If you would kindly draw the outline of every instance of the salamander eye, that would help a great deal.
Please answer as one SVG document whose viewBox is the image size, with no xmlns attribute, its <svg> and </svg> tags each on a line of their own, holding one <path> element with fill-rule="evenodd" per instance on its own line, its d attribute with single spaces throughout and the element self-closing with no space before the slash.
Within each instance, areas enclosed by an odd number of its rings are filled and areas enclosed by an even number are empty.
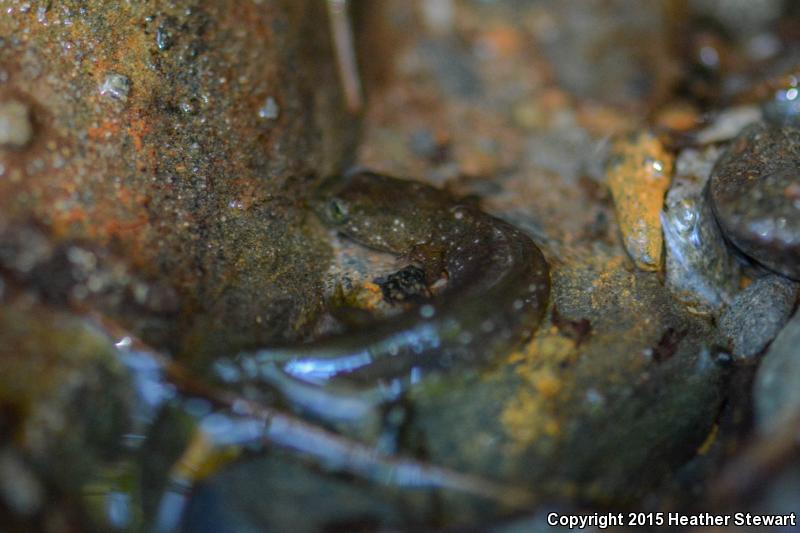
<svg viewBox="0 0 800 533">
<path fill-rule="evenodd" d="M 328 202 L 327 209 L 329 218 L 333 223 L 342 224 L 348 220 L 349 215 L 347 205 L 345 202 L 338 198 L 333 198 Z"/>
</svg>

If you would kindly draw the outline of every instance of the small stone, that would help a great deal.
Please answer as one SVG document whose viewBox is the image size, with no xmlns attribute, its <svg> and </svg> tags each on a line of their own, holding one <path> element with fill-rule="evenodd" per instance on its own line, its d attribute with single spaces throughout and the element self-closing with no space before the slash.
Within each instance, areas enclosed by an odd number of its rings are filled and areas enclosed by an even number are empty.
<svg viewBox="0 0 800 533">
<path fill-rule="evenodd" d="M 33 137 L 33 128 L 30 117 L 30 112 L 28 106 L 21 102 L 16 100 L 9 100 L 4 102 L 0 102 L 0 146 L 6 146 L 18 148 L 23 147 L 29 143 Z"/>
<path fill-rule="evenodd" d="M 276 101 L 273 97 L 268 97 L 265 102 L 263 106 L 258 110 L 258 116 L 263 119 L 270 120 L 275 120 L 279 117 L 280 113 L 280 108 Z"/>
<path fill-rule="evenodd" d="M 790 316 L 796 300 L 798 284 L 782 276 L 769 274 L 754 281 L 746 288 L 736 295 L 730 305 L 722 314 L 719 321 L 719 330 L 728 343 L 735 358 L 740 360 L 754 357 L 762 351 L 768 343 L 772 341 L 783 327 Z"/>
<path fill-rule="evenodd" d="M 763 359 L 756 376 L 754 387 L 754 397 L 757 427 L 763 431 L 780 429 L 800 411 L 800 354 L 797 349 L 800 344 L 800 313 L 796 313 L 777 337 L 770 347 Z"/>
<path fill-rule="evenodd" d="M 100 88 L 101 95 L 108 96 L 116 100 L 126 101 L 130 91 L 130 80 L 126 76 L 116 73 L 109 73 L 104 80 Z"/>
<path fill-rule="evenodd" d="M 747 255 L 769 268 L 794 279 L 800 279 L 800 189 L 800 129 L 794 127 L 756 124 L 745 129 L 728 148 L 715 165 L 710 182 L 710 198 L 712 207 L 723 232 L 728 239 Z"/>
<path fill-rule="evenodd" d="M 618 221 L 626 250 L 639 270 L 654 271 L 660 269 L 663 244 L 661 221 L 660 216 L 665 194 L 669 186 L 673 167 L 673 157 L 652 133 L 644 131 L 618 138 L 612 146 L 606 169 L 608 184 L 612 194 Z"/>
</svg>

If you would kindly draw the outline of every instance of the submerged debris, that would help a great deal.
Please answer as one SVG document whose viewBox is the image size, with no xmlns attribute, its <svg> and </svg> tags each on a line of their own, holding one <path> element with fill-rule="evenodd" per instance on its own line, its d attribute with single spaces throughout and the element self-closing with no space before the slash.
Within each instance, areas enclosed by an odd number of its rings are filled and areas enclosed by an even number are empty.
<svg viewBox="0 0 800 533">
<path fill-rule="evenodd" d="M 625 247 L 637 267 L 642 270 L 654 271 L 660 267 L 663 244 L 660 215 L 664 194 L 669 186 L 673 163 L 673 156 L 668 153 L 659 139 L 649 132 L 644 131 L 625 136 L 616 140 L 613 144 L 607 166 L 607 178 L 614 200 L 615 208 Z"/>
<path fill-rule="evenodd" d="M 385 277 L 374 280 L 380 287 L 384 297 L 388 302 L 393 303 L 408 301 L 417 301 L 425 298 L 430 295 L 426 279 L 425 271 L 417 266 L 411 265 Z"/>
</svg>

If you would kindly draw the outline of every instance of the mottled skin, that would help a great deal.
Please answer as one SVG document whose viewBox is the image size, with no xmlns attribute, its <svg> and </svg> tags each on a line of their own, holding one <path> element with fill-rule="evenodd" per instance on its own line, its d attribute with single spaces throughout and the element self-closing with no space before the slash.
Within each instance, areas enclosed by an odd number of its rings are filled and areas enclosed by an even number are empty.
<svg viewBox="0 0 800 533">
<path fill-rule="evenodd" d="M 324 183 L 315 201 L 314 209 L 326 224 L 365 246 L 406 257 L 422 266 L 431 280 L 446 276 L 446 285 L 431 299 L 397 316 L 377 322 L 356 332 L 331 337 L 306 345 L 276 349 L 267 349 L 239 356 L 239 364 L 251 378 L 262 378 L 276 384 L 291 400 L 312 401 L 301 389 L 306 383 L 341 382 L 372 390 L 399 391 L 426 373 L 447 371 L 462 365 L 487 364 L 497 354 L 508 350 L 532 333 L 546 308 L 550 285 L 548 265 L 536 245 L 518 229 L 471 206 L 459 204 L 444 192 L 426 185 L 365 172 Z M 279 365 L 285 375 L 297 378 L 292 384 L 276 379 L 275 367 Z M 323 405 L 319 409 L 307 405 L 312 411 L 323 411 Z"/>
</svg>

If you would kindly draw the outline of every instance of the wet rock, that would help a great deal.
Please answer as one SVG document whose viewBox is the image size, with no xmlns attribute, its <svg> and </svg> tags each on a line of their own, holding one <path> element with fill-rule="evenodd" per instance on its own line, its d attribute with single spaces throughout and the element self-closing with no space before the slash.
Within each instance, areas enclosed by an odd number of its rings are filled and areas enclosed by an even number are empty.
<svg viewBox="0 0 800 533">
<path fill-rule="evenodd" d="M 11 5 L 0 19 L 1 102 L 22 94 L 33 110 L 35 141 L 24 150 L 3 150 L 0 186 L 0 218 L 16 223 L 37 223 L 51 247 L 78 240 L 118 255 L 131 271 L 160 282 L 177 295 L 178 313 L 154 320 L 129 313 L 134 331 L 162 332 L 144 336 L 148 342 L 175 353 L 212 354 L 293 339 L 308 334 L 323 306 L 323 281 L 331 254 L 324 230 L 303 209 L 303 199 L 318 177 L 337 171 L 353 145 L 355 118 L 346 113 L 340 91 L 324 2 L 281 0 L 269 9 L 255 3 L 176 1 L 67 3 L 57 6 L 42 5 L 45 23 L 37 21 L 35 2 L 28 15 Z M 19 250 L 18 259 L 36 256 L 40 244 L 31 241 L 31 251 Z M 152 293 L 138 291 L 139 301 L 150 301 Z M 154 307 L 169 308 L 174 302 L 152 302 Z"/>
<path fill-rule="evenodd" d="M 707 344 L 711 331 L 706 322 L 670 305 L 671 298 L 654 274 L 639 271 L 627 272 L 621 257 L 607 263 L 567 267 L 555 270 L 552 297 L 561 315 L 571 320 L 586 318 L 592 323 L 592 335 L 581 343 L 544 324 L 530 343 L 512 354 L 495 370 L 476 375 L 464 375 L 441 382 L 424 384 L 410 394 L 415 406 L 411 424 L 428 459 L 453 468 L 535 488 L 536 494 L 548 499 L 580 494 L 583 501 L 621 502 L 640 494 L 650 482 L 692 453 L 707 435 L 721 403 L 724 370 L 712 360 Z M 617 453 L 622 442 L 627 452 Z M 645 464 L 649 475 L 640 476 Z"/>
<path fill-rule="evenodd" d="M 722 314 L 718 323 L 721 334 L 728 344 L 734 357 L 741 359 L 751 358 L 760 353 L 764 348 L 781 330 L 791 314 L 796 300 L 798 284 L 782 276 L 774 275 L 766 275 L 754 281 L 746 288 L 736 295 L 730 305 Z"/>
<path fill-rule="evenodd" d="M 746 254 L 769 268 L 792 278 L 800 279 L 800 177 L 797 170 L 800 165 L 800 129 L 787 126 L 781 127 L 762 124 L 747 127 L 731 145 L 715 165 L 710 182 L 710 200 L 719 224 L 727 238 Z"/>
<path fill-rule="evenodd" d="M 33 137 L 33 128 L 30 117 L 30 111 L 28 106 L 22 102 L 13 99 L 5 101 L 0 101 L 0 147 L 5 146 L 19 148 L 28 144 Z"/>
<path fill-rule="evenodd" d="M 652 271 L 660 269 L 663 243 L 660 215 L 665 192 L 669 186 L 673 165 L 673 157 L 666 150 L 660 141 L 650 132 L 638 132 L 619 138 L 613 143 L 607 164 L 607 181 L 614 199 L 615 210 L 626 250 L 639 269 Z"/>
<path fill-rule="evenodd" d="M 800 344 L 800 314 L 796 313 L 779 334 L 770 347 L 763 359 L 757 374 L 754 387 L 754 396 L 757 427 L 765 432 L 781 429 L 800 412 L 800 359 L 798 351 Z"/>
<path fill-rule="evenodd" d="M 701 152 L 691 149 L 684 150 L 676 162 L 676 174 L 665 201 L 665 209 L 661 216 L 666 250 L 666 286 L 673 295 L 696 314 L 715 314 L 728 304 L 738 289 L 739 267 L 725 242 L 704 192 L 711 168 L 719 153 L 714 147 Z"/>
</svg>

